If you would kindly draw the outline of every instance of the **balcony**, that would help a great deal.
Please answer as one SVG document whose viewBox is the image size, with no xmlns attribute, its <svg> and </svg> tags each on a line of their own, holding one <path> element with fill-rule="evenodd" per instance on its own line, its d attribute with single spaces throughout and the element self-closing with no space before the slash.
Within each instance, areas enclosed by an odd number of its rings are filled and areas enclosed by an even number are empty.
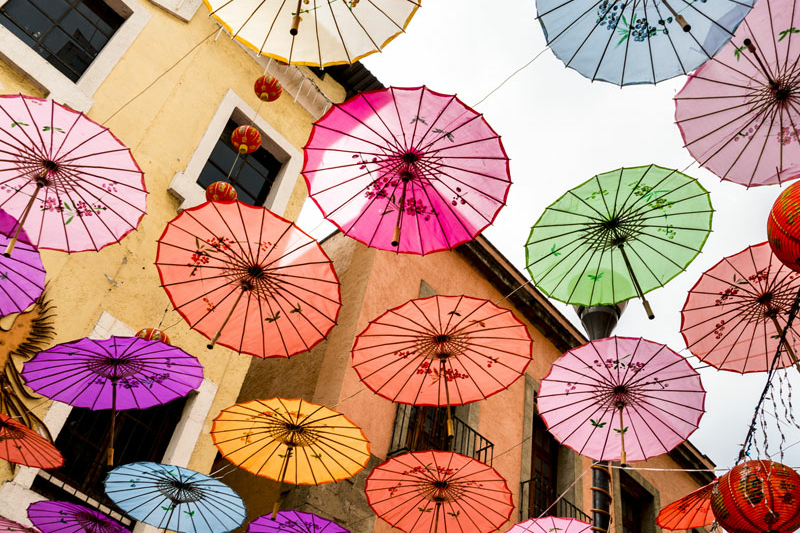
<svg viewBox="0 0 800 533">
<path fill-rule="evenodd" d="M 543 516 L 555 516 L 576 519 L 591 523 L 592 518 L 571 502 L 564 498 L 559 499 L 554 505 L 553 503 L 559 495 L 537 475 L 530 479 L 521 483 L 520 498 L 520 521 Z"/>
<path fill-rule="evenodd" d="M 446 413 L 443 408 L 419 407 L 399 404 L 391 442 L 389 456 L 415 451 L 438 450 L 451 451 L 472 457 L 490 466 L 492 465 L 494 444 L 480 434 L 457 417 L 453 417 L 454 434 L 453 438 L 448 439 L 446 427 Z"/>
</svg>

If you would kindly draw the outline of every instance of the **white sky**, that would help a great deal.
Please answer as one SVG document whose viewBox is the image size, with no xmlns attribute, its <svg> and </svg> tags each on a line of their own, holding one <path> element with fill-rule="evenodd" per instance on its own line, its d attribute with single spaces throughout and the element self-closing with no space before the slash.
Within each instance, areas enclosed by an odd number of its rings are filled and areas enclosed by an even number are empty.
<svg viewBox="0 0 800 533">
<path fill-rule="evenodd" d="M 524 247 L 531 227 L 546 207 L 566 191 L 596 174 L 622 167 L 653 163 L 682 170 L 693 162 L 674 123 L 674 94 L 685 84 L 685 76 L 652 86 L 619 87 L 602 82 L 593 82 L 566 68 L 549 50 L 476 108 L 500 135 L 511 160 L 512 186 L 508 204 L 484 235 L 525 274 Z M 456 95 L 468 105 L 474 105 L 503 80 L 545 48 L 545 42 L 535 14 L 535 0 L 425 0 L 404 35 L 398 37 L 383 52 L 362 61 L 387 86 L 427 86 L 434 91 Z M 640 303 L 632 300 L 615 333 L 626 336 L 638 336 L 665 343 L 677 351 L 686 348 L 680 333 L 680 311 L 688 291 L 703 272 L 725 257 L 766 239 L 766 216 L 780 190 L 777 186 L 751 189 L 725 182 L 695 164 L 685 172 L 699 179 L 710 192 L 715 211 L 712 234 L 702 252 L 686 272 L 661 289 L 647 294 L 657 318 L 649 322 Z M 767 375 L 763 374 L 742 375 L 708 369 L 701 371 L 707 393 L 707 412 L 691 441 L 721 467 L 732 467 Z M 317 227 L 316 238 L 325 234 L 317 208 L 308 200 L 298 223 L 307 230 Z M 787 451 L 783 462 L 795 467 L 800 466 L 800 443 Z M 777 452 L 779 438 L 773 429 L 769 434 L 770 452 Z M 787 430 L 787 445 L 800 441 L 800 430 Z M 567 317 L 578 323 L 572 309 L 555 302 Z M 800 385 L 796 370 L 785 371 L 793 384 Z M 692 363 L 698 366 L 698 360 L 684 351 Z"/>
</svg>

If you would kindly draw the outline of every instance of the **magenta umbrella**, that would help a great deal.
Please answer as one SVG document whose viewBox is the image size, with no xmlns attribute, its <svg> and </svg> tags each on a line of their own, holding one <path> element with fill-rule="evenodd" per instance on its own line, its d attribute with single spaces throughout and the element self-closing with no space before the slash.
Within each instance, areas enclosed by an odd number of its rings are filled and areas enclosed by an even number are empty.
<svg viewBox="0 0 800 533">
<path fill-rule="evenodd" d="M 111 445 L 109 451 L 109 465 L 113 460 L 114 419 L 117 410 L 143 409 L 168 402 L 184 396 L 201 385 L 203 378 L 203 368 L 197 358 L 159 340 L 146 340 L 139 337 L 112 337 L 102 340 L 86 338 L 62 344 L 41 352 L 25 363 L 21 374 L 27 386 L 43 396 L 74 406 L 97 410 L 112 409 Z"/>
<path fill-rule="evenodd" d="M 611 337 L 590 342 L 567 352 L 554 362 L 549 373 L 542 381 L 538 397 L 538 407 L 548 429 L 555 438 L 578 453 L 599 461 L 639 461 L 668 452 L 687 439 L 697 428 L 704 411 L 705 393 L 699 375 L 685 358 L 661 344 L 639 338 Z"/>
<path fill-rule="evenodd" d="M 0 256 L 0 316 L 21 312 L 25 310 L 39 298 L 44 290 L 46 273 L 38 251 L 30 242 L 27 234 L 22 230 L 18 237 L 17 252 L 11 257 Z M 0 210 L 0 250 L 6 247 L 9 241 L 4 235 L 13 231 L 18 222 L 15 218 Z"/>
<path fill-rule="evenodd" d="M 273 521 L 270 514 L 261 516 L 250 522 L 247 533 L 350 533 L 348 530 L 332 521 L 320 517 L 314 514 L 292 510 L 278 511 L 276 517 Z"/>
<path fill-rule="evenodd" d="M 30 504 L 27 511 L 28 516 L 32 523 L 43 533 L 130 533 L 127 529 L 107 516 L 95 510 L 80 505 L 62 501 L 48 501 L 44 500 Z"/>
<path fill-rule="evenodd" d="M 306 146 L 303 172 L 310 195 L 326 217 L 347 235 L 371 247 L 405 253 L 423 254 L 452 248 L 472 239 L 491 223 L 505 202 L 510 184 L 508 159 L 499 137 L 480 115 L 453 96 L 432 92 L 425 87 L 409 88 L 390 88 L 360 93 L 343 104 L 335 105 L 315 124 Z"/>
</svg>

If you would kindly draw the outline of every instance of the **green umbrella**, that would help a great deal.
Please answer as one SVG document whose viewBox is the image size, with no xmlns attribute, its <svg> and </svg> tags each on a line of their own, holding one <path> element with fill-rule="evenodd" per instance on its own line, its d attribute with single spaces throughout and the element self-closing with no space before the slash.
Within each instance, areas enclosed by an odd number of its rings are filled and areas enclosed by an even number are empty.
<svg viewBox="0 0 800 533">
<path fill-rule="evenodd" d="M 713 211 L 708 193 L 697 180 L 675 170 L 649 165 L 632 168 L 624 168 L 597 175 L 568 192 L 547 208 L 532 229 L 526 247 L 527 268 L 536 286 L 551 298 L 570 304 L 585 306 L 611 305 L 640 296 L 650 319 L 655 318 L 644 294 L 663 285 L 685 269 L 701 250 L 710 232 Z"/>
</svg>

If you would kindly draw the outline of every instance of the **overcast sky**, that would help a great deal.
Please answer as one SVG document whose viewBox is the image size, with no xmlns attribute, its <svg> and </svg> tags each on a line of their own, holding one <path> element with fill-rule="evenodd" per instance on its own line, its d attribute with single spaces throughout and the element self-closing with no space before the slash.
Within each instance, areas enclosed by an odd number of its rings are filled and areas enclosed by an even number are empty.
<svg viewBox="0 0 800 533">
<path fill-rule="evenodd" d="M 685 84 L 685 76 L 651 86 L 631 86 L 623 88 L 601 82 L 592 83 L 564 65 L 548 50 L 477 108 L 500 135 L 511 160 L 512 186 L 508 204 L 500 213 L 494 225 L 485 232 L 490 241 L 524 273 L 524 246 L 531 228 L 544 209 L 566 191 L 596 174 L 622 167 L 653 163 L 682 170 L 693 162 L 674 123 L 674 94 Z M 362 61 L 387 86 L 426 86 L 435 91 L 458 95 L 467 105 L 474 105 L 502 81 L 546 47 L 535 13 L 535 0 L 506 0 L 502 2 L 425 0 L 404 35 L 397 37 L 383 52 Z M 702 252 L 686 272 L 661 289 L 647 294 L 657 316 L 649 322 L 638 300 L 631 302 L 615 333 L 626 336 L 638 336 L 664 343 L 688 356 L 695 366 L 701 365 L 686 351 L 680 331 L 680 311 L 688 291 L 703 272 L 725 257 L 766 239 L 766 216 L 780 190 L 777 186 L 751 189 L 722 181 L 695 164 L 685 172 L 698 179 L 710 192 L 715 211 L 712 234 Z M 742 375 L 708 369 L 700 370 L 707 393 L 705 418 L 690 440 L 721 467 L 732 467 L 765 381 L 765 374 Z M 306 230 L 316 227 L 321 216 L 312 202 L 307 201 L 299 222 Z M 800 444 L 787 450 L 784 463 L 800 467 Z M 796 369 L 783 371 L 795 386 L 800 382 Z M 800 431 L 787 432 L 787 446 L 800 440 Z M 771 451 L 776 453 L 779 439 L 774 429 L 770 434 Z M 567 317 L 577 322 L 571 309 L 556 302 Z M 326 232 L 318 229 L 317 238 Z"/>
</svg>

